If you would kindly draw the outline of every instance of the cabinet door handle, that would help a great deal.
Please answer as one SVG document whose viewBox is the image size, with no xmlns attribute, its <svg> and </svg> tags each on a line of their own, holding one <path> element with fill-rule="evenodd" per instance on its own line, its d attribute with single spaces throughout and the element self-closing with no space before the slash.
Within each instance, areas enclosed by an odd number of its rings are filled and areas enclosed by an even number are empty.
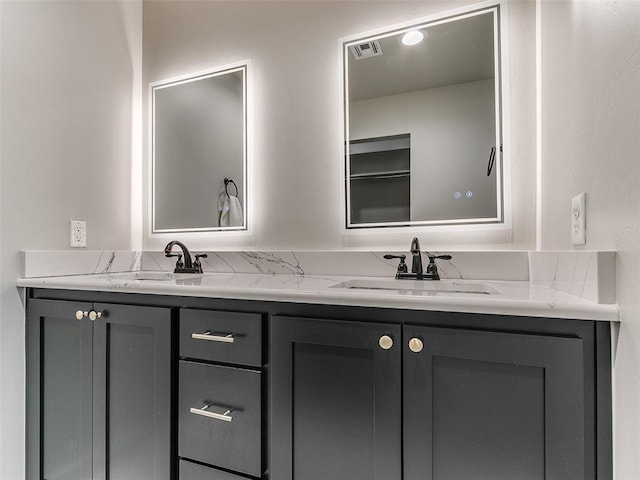
<svg viewBox="0 0 640 480">
<path fill-rule="evenodd" d="M 97 318 L 101 318 L 103 316 L 102 312 L 91 310 L 88 314 L 89 317 L 91 321 L 95 321 Z"/>
<path fill-rule="evenodd" d="M 207 410 L 213 404 L 206 404 L 201 408 L 190 408 L 190 413 L 199 415 L 223 421 L 230 422 L 234 419 L 230 414 L 233 410 L 233 408 L 221 407 L 227 409 L 222 413 L 218 413 Z"/>
<path fill-rule="evenodd" d="M 87 311 L 78 310 L 77 312 L 76 310 L 75 316 L 77 320 L 81 320 L 89 314 Z"/>
<path fill-rule="evenodd" d="M 234 339 L 233 334 L 227 334 L 215 335 L 209 331 L 202 333 L 192 333 L 191 337 L 193 339 L 206 340 L 227 343 L 234 343 Z"/>
<path fill-rule="evenodd" d="M 384 335 L 380 337 L 379 341 L 379 345 L 382 349 L 387 350 L 391 349 L 393 345 L 393 340 L 391 336 L 387 335 Z"/>
<path fill-rule="evenodd" d="M 423 341 L 420 339 L 415 337 L 410 339 L 408 345 L 410 350 L 415 353 L 418 353 L 422 351 L 424 347 Z"/>
</svg>

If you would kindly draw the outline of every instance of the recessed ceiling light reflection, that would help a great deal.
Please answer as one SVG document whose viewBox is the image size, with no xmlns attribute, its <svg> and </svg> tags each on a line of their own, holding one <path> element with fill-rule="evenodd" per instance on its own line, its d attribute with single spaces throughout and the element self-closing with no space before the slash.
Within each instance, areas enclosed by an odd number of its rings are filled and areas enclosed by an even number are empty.
<svg viewBox="0 0 640 480">
<path fill-rule="evenodd" d="M 410 46 L 415 45 L 419 43 L 424 40 L 424 35 L 422 31 L 418 30 L 413 30 L 404 34 L 401 41 L 403 45 Z"/>
</svg>

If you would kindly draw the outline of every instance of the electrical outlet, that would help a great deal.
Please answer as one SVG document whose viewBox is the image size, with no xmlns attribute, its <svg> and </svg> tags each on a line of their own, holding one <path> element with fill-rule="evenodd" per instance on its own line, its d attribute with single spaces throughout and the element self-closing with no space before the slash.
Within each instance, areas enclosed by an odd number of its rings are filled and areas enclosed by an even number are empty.
<svg viewBox="0 0 640 480">
<path fill-rule="evenodd" d="M 87 234 L 86 221 L 70 220 L 70 247 L 86 247 L 86 238 Z"/>
<path fill-rule="evenodd" d="M 571 240 L 573 245 L 586 245 L 586 194 L 582 193 L 572 198 L 571 205 Z"/>
</svg>

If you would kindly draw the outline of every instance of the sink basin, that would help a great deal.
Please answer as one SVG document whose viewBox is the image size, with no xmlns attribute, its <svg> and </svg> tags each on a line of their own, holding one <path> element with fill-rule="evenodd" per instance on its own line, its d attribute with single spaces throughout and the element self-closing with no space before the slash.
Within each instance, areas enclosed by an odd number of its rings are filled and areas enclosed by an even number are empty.
<svg viewBox="0 0 640 480">
<path fill-rule="evenodd" d="M 156 271 L 139 271 L 137 272 L 133 272 L 110 274 L 110 277 L 120 280 L 156 281 L 177 281 L 201 278 L 202 274 L 179 273 Z"/>
<path fill-rule="evenodd" d="M 385 279 L 375 280 L 370 279 L 366 280 L 351 280 L 339 283 L 331 286 L 333 288 L 354 289 L 375 290 L 394 291 L 404 293 L 435 295 L 476 294 L 485 295 L 498 294 L 501 292 L 491 285 L 484 283 L 480 283 L 466 282 L 458 280 L 447 281 L 447 280 L 434 281 L 422 280 L 407 280 Z"/>
</svg>

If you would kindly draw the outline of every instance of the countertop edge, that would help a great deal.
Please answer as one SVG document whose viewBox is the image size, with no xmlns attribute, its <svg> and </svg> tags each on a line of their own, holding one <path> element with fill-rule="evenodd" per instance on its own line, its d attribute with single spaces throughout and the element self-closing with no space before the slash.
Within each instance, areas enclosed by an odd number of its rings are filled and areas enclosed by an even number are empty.
<svg viewBox="0 0 640 480">
<path fill-rule="evenodd" d="M 173 283 L 134 281 L 115 282 L 106 275 L 82 275 L 78 276 L 23 278 L 17 279 L 17 288 L 95 291 L 117 293 L 128 293 L 264 301 L 383 308 L 518 316 L 580 320 L 620 322 L 619 305 L 594 303 L 566 293 L 531 285 L 516 285 L 520 289 L 534 289 L 541 297 L 532 299 L 508 298 L 504 296 L 486 297 L 453 297 L 449 296 L 433 297 L 365 291 L 357 292 L 325 287 L 303 289 L 286 287 L 240 287 L 200 285 L 177 285 Z M 310 277 L 310 280 L 327 283 L 335 283 L 347 277 Z M 505 287 L 519 282 L 485 282 Z"/>
</svg>

